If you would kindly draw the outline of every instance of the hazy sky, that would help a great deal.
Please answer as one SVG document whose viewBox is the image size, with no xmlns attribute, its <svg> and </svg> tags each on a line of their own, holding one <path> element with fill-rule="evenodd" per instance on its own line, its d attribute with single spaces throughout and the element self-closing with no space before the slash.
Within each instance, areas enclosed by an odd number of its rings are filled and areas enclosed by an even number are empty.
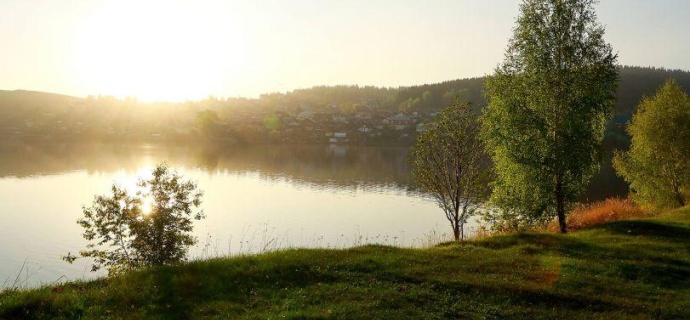
<svg viewBox="0 0 690 320">
<path fill-rule="evenodd" d="M 204 98 L 209 95 L 255 97 L 262 93 L 325 85 L 348 84 L 391 86 L 422 84 L 489 74 L 501 60 L 518 12 L 519 0 L 277 0 L 216 1 L 41 0 L 0 0 L 0 90 L 22 89 L 54 92 L 79 96 L 106 94 L 120 96 L 136 96 L 144 100 L 179 100 Z M 620 64 L 674 68 L 690 70 L 690 0 L 604 0 L 596 7 L 600 23 L 606 26 L 606 38 L 618 53 Z"/>
</svg>

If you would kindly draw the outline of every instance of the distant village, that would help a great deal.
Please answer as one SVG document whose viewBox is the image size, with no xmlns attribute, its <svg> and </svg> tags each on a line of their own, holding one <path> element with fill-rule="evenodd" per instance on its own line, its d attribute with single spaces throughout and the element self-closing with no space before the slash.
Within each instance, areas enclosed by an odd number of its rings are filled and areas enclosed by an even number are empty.
<svg viewBox="0 0 690 320">
<path fill-rule="evenodd" d="M 224 131 L 226 138 L 247 142 L 264 141 L 286 143 L 320 143 L 343 144 L 367 144 L 390 143 L 409 144 L 415 141 L 417 135 L 427 130 L 429 124 L 436 115 L 436 112 L 395 112 L 388 110 L 376 110 L 372 109 L 352 113 L 313 111 L 308 109 L 295 113 L 280 111 L 268 114 L 259 115 L 241 114 L 233 119 L 224 122 L 219 121 L 213 125 Z M 209 130 L 202 124 L 199 128 L 202 135 Z M 332 110 L 338 110 L 337 106 L 333 106 Z"/>
<path fill-rule="evenodd" d="M 292 111 L 281 110 L 273 111 L 264 108 L 231 110 L 227 108 L 179 107 L 169 107 L 168 112 L 147 112 L 141 108 L 136 110 L 128 108 L 113 113 L 113 108 L 92 108 L 81 106 L 68 107 L 69 112 L 44 112 L 22 120 L 0 125 L 0 137 L 7 141 L 135 141 L 195 142 L 231 144 L 276 143 L 317 144 L 354 144 L 361 145 L 392 144 L 409 145 L 416 140 L 417 135 L 427 130 L 430 123 L 436 115 L 436 111 L 423 112 L 419 111 L 405 112 L 397 110 L 383 110 L 373 107 L 361 107 L 352 112 L 342 112 L 338 105 L 315 110 L 305 107 Z"/>
</svg>

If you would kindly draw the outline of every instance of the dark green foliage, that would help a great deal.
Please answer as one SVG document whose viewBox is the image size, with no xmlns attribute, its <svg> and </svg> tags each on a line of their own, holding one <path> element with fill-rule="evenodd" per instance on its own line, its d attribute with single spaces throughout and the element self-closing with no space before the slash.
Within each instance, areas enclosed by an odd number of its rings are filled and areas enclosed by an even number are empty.
<svg viewBox="0 0 690 320">
<path fill-rule="evenodd" d="M 686 208 L 651 219 L 613 222 L 567 236 L 541 233 L 521 233 L 451 244 L 428 249 L 406 249 L 377 246 L 368 246 L 342 250 L 289 250 L 254 256 L 191 262 L 176 266 L 155 267 L 97 281 L 72 283 L 26 291 L 11 291 L 0 294 L 0 319 L 103 318 L 152 319 L 189 318 L 238 319 L 612 319 L 689 319 L 690 312 L 690 209 Z"/>
<path fill-rule="evenodd" d="M 474 107 L 479 108 L 486 104 L 482 95 L 483 90 L 484 78 L 471 78 L 469 79 L 463 79 L 441 82 L 441 83 L 399 88 L 396 97 L 394 104 L 399 104 L 408 101 L 420 100 L 420 104 L 418 109 L 412 111 L 422 111 L 439 110 L 446 106 L 451 104 L 458 100 L 470 102 Z"/>
<path fill-rule="evenodd" d="M 221 133 L 221 129 L 219 125 L 220 119 L 217 113 L 213 111 L 209 110 L 204 110 L 196 113 L 196 120 L 197 126 L 201 133 L 204 138 L 213 139 L 217 138 Z"/>
<path fill-rule="evenodd" d="M 525 0 L 520 8 L 521 12 L 503 63 L 495 70 L 495 74 L 486 80 L 486 94 L 489 102 L 484 114 L 484 135 L 492 154 L 498 177 L 493 196 L 493 203 L 503 211 L 502 216 L 514 221 L 519 220 L 528 223 L 540 223 L 557 216 L 560 222 L 561 232 L 566 232 L 565 213 L 597 171 L 602 158 L 602 142 L 607 120 L 611 116 L 617 79 L 616 57 L 611 48 L 603 39 L 604 30 L 596 21 L 592 0 Z"/>
<path fill-rule="evenodd" d="M 114 185 L 111 196 L 96 196 L 91 207 L 83 207 L 84 217 L 77 222 L 85 229 L 83 236 L 89 243 L 86 250 L 80 251 L 80 257 L 93 258 L 92 272 L 105 266 L 111 275 L 147 266 L 168 265 L 178 263 L 185 260 L 188 247 L 196 243 L 196 239 L 191 234 L 193 227 L 193 219 L 199 220 L 204 217 L 202 211 L 193 212 L 201 203 L 202 194 L 194 183 L 186 181 L 176 173 L 171 171 L 165 163 L 156 167 L 151 178 L 139 180 L 138 186 L 142 189 L 135 195 L 131 195 L 125 190 Z M 77 257 L 68 254 L 64 259 L 69 262 L 74 261 Z"/>
<path fill-rule="evenodd" d="M 690 99 L 674 79 L 670 79 L 662 86 L 653 97 L 644 99 L 638 108 L 628 129 L 633 141 L 629 151 L 615 154 L 614 163 L 617 172 L 630 183 L 633 197 L 638 202 L 655 207 L 677 207 L 686 205 L 686 197 L 690 191 Z"/>
<path fill-rule="evenodd" d="M 464 225 L 468 218 L 472 217 L 477 209 L 481 207 L 490 192 L 489 185 L 492 175 L 483 144 L 479 137 L 479 123 L 476 115 L 472 112 L 469 103 L 457 102 L 442 111 L 433 122 L 429 124 L 427 131 L 421 134 L 411 152 L 413 168 L 411 175 L 414 182 L 423 192 L 430 193 L 442 209 L 451 225 L 456 242 L 464 238 Z"/>
<path fill-rule="evenodd" d="M 690 72 L 679 70 L 672 70 L 661 68 L 651 68 L 624 66 L 619 68 L 619 84 L 616 93 L 616 103 L 614 109 L 616 115 L 623 115 L 632 116 L 636 111 L 638 105 L 645 96 L 651 96 L 670 78 L 674 78 L 682 89 L 687 92 L 690 91 Z"/>
</svg>

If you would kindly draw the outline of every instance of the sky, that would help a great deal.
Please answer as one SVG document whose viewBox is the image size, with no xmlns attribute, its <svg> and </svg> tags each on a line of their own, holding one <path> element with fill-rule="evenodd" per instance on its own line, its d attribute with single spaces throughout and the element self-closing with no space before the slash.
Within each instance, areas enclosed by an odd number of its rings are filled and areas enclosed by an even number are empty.
<svg viewBox="0 0 690 320">
<path fill-rule="evenodd" d="M 27 90 L 44 91 L 84 97 L 88 95 L 111 95 L 119 97 L 135 97 L 144 101 L 179 101 L 215 97 L 258 97 L 261 93 L 282 92 L 319 85 L 368 85 L 392 87 L 422 84 L 489 75 L 503 58 L 503 54 L 519 11 L 520 0 L 209 0 L 182 1 L 167 0 L 0 0 L 0 90 Z M 600 23 L 606 27 L 605 38 L 619 55 L 619 64 L 690 70 L 690 18 L 690 0 L 603 0 L 595 6 Z"/>
</svg>

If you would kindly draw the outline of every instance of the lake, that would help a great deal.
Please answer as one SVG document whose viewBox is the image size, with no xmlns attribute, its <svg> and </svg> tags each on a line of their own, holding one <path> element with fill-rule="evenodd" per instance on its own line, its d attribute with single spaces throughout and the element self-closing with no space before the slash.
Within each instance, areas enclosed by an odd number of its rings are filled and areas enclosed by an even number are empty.
<svg viewBox="0 0 690 320">
<path fill-rule="evenodd" d="M 76 253 L 87 245 L 76 222 L 82 215 L 82 205 L 90 206 L 94 196 L 109 194 L 113 182 L 132 190 L 138 178 L 147 176 L 158 163 L 165 162 L 185 177 L 196 182 L 204 192 L 202 208 L 208 218 L 195 222 L 194 234 L 200 242 L 189 252 L 192 259 L 263 252 L 282 248 L 303 247 L 348 247 L 371 243 L 418 247 L 449 238 L 450 229 L 443 213 L 431 198 L 409 190 L 408 147 L 362 147 L 338 145 L 308 146 L 264 146 L 233 148 L 152 144 L 16 144 L 0 146 L 0 287 L 29 287 L 61 281 L 99 276 L 90 272 L 88 260 L 79 260 L 71 266 L 59 258 L 69 252 Z M 587 201 L 625 194 L 626 188 L 606 164 L 582 198 Z M 478 225 L 474 221 L 466 226 L 466 233 L 471 233 Z"/>
<path fill-rule="evenodd" d="M 407 159 L 408 149 L 403 147 L 307 146 L 265 146 L 237 148 L 143 144 L 128 145 L 88 144 L 14 144 L 0 148 L 0 260 L 0 285 L 30 287 L 60 281 L 97 276 L 90 272 L 88 261 L 79 261 L 71 266 L 59 258 L 69 252 L 75 253 L 87 245 L 75 220 L 82 216 L 82 206 L 89 206 L 95 195 L 106 195 L 113 182 L 130 189 L 134 187 L 138 177 L 147 176 L 156 164 L 164 161 L 184 176 L 196 182 L 204 192 L 202 208 L 208 218 L 195 222 L 194 233 L 200 242 L 190 252 L 191 259 L 251 253 L 290 247 L 347 247 L 369 243 L 377 243 L 402 246 L 423 246 L 427 241 L 438 239 L 450 230 L 443 214 L 432 199 L 408 190 L 409 163 Z"/>
</svg>

